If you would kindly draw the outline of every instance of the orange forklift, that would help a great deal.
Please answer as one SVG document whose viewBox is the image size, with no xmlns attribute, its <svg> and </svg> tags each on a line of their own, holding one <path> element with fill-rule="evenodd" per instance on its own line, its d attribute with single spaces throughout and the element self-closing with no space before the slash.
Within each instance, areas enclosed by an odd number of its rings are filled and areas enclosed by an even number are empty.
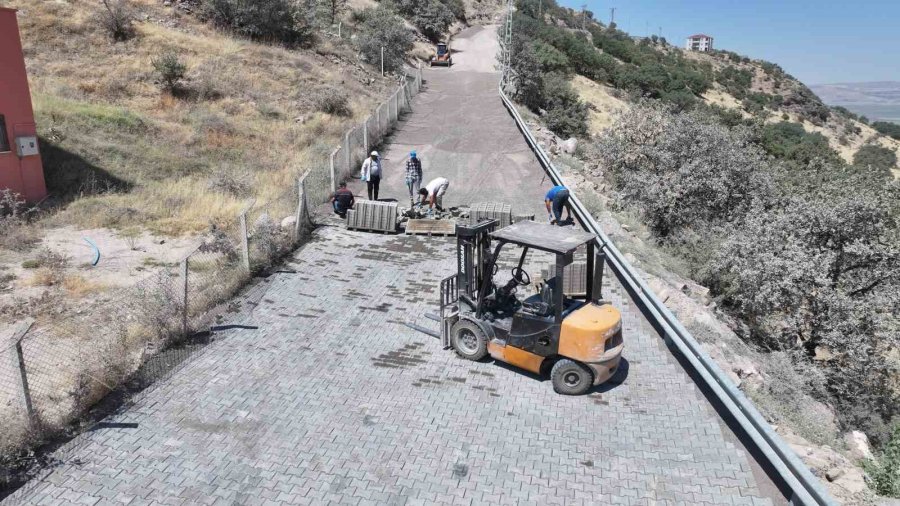
<svg viewBox="0 0 900 506">
<path fill-rule="evenodd" d="M 476 361 L 488 356 L 542 376 L 549 374 L 555 391 L 560 394 L 579 395 L 608 380 L 616 373 L 624 347 L 620 312 L 609 303 L 601 299 L 601 285 L 605 256 L 595 249 L 595 235 L 569 228 L 524 221 L 496 230 L 497 220 L 490 220 L 471 226 L 457 225 L 457 273 L 442 280 L 440 286 L 440 336 L 445 348 L 453 348 L 461 357 Z M 527 254 L 531 249 L 555 254 L 555 266 L 551 270 L 551 279 L 545 281 L 539 293 L 526 297 L 517 297 L 517 289 L 531 285 L 531 277 L 523 268 Z M 507 245 L 522 249 L 517 264 L 510 270 L 511 280 L 501 286 L 494 283 L 500 253 Z M 585 276 L 583 296 L 569 296 L 564 293 L 567 273 L 581 272 Z M 585 269 L 565 268 L 573 264 L 575 251 L 583 245 L 588 250 Z"/>
<path fill-rule="evenodd" d="M 440 42 L 436 44 L 435 53 L 430 60 L 430 66 L 445 66 L 449 67 L 452 66 L 452 60 L 451 51 L 448 43 L 444 42 Z"/>
</svg>

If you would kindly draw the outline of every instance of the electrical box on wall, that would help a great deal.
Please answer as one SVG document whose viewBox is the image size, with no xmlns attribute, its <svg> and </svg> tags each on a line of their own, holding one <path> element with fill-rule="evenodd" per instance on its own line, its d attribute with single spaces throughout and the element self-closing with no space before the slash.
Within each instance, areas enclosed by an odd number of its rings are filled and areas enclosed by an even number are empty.
<svg viewBox="0 0 900 506">
<path fill-rule="evenodd" d="M 37 137 L 35 136 L 23 136 L 16 138 L 17 153 L 19 157 L 39 155 Z"/>
</svg>

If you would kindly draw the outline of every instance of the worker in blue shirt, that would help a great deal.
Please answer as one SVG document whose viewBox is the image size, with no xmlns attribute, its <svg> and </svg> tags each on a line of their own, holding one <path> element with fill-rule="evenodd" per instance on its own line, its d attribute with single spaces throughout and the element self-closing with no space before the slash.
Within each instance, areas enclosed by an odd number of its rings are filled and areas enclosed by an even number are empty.
<svg viewBox="0 0 900 506">
<path fill-rule="evenodd" d="M 570 196 L 569 190 L 564 186 L 555 186 L 549 190 L 545 196 L 545 203 L 551 224 L 563 225 L 562 218 L 563 209 L 567 208 L 567 221 L 572 220 L 571 213 L 566 206 Z"/>
</svg>

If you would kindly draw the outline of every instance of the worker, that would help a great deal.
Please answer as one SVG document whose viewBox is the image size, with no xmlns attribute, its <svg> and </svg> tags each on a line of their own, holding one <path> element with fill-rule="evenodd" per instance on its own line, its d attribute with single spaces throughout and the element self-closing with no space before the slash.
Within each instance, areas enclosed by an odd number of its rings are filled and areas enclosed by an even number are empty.
<svg viewBox="0 0 900 506">
<path fill-rule="evenodd" d="M 367 182 L 367 192 L 369 200 L 378 200 L 379 186 L 382 174 L 382 168 L 380 159 L 377 151 L 372 151 L 369 157 L 363 162 L 361 170 L 361 180 Z"/>
<path fill-rule="evenodd" d="M 565 186 L 559 185 L 550 189 L 545 196 L 545 203 L 549 219 L 551 224 L 563 225 L 562 216 L 563 209 L 565 208 L 567 213 L 567 222 L 571 220 L 571 213 L 568 209 L 567 206 L 570 195 L 569 191 Z"/>
<path fill-rule="evenodd" d="M 449 180 L 443 177 L 437 177 L 428 183 L 424 188 L 420 188 L 418 192 L 420 197 L 420 204 L 423 205 L 427 203 L 430 210 L 436 207 L 439 211 L 443 210 L 442 203 L 442 199 L 449 185 Z"/>
<path fill-rule="evenodd" d="M 339 215 L 342 219 L 346 218 L 346 214 L 348 210 L 352 209 L 355 202 L 355 198 L 352 192 L 347 187 L 346 182 L 341 182 L 337 191 L 335 191 L 331 198 L 331 202 L 335 213 Z"/>
<path fill-rule="evenodd" d="M 410 203 L 412 206 L 416 197 L 419 193 L 423 176 L 421 161 L 417 156 L 416 151 L 410 151 L 409 158 L 406 163 L 406 176 L 405 180 L 409 191 Z"/>
</svg>

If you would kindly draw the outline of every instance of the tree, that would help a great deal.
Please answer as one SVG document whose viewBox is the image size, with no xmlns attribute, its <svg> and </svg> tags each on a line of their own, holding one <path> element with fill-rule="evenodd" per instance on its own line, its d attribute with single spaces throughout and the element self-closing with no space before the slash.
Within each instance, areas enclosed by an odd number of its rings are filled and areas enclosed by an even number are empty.
<svg viewBox="0 0 900 506">
<path fill-rule="evenodd" d="M 514 34 L 511 44 L 510 73 L 508 81 L 511 97 L 531 110 L 536 112 L 543 104 L 543 74 L 541 65 L 531 43 L 521 36 Z"/>
<path fill-rule="evenodd" d="M 358 46 L 364 60 L 372 64 L 380 65 L 382 48 L 384 48 L 384 63 L 386 71 L 393 71 L 402 67 L 406 54 L 413 46 L 414 37 L 410 30 L 405 27 L 403 20 L 386 7 L 382 6 L 374 9 L 366 9 L 365 21 L 361 27 L 361 32 L 358 38 Z"/>
<path fill-rule="evenodd" d="M 623 115 L 617 124 L 599 143 L 601 163 L 611 174 L 614 186 L 620 193 L 622 200 L 640 211 L 648 224 L 657 235 L 665 237 L 690 229 L 705 230 L 715 225 L 733 222 L 741 217 L 756 203 L 769 199 L 771 183 L 765 154 L 753 145 L 749 133 L 743 130 L 733 131 L 698 112 L 672 114 L 663 104 L 644 102 Z"/>
<path fill-rule="evenodd" d="M 328 22 L 332 25 L 336 23 L 337 19 L 346 9 L 348 5 L 348 0 L 318 0 L 321 8 L 325 11 L 330 21 Z"/>
<path fill-rule="evenodd" d="M 887 178 L 892 176 L 891 171 L 897 167 L 897 155 L 893 150 L 877 145 L 868 144 L 863 146 L 854 154 L 853 165 L 859 168 L 871 170 Z"/>
</svg>

